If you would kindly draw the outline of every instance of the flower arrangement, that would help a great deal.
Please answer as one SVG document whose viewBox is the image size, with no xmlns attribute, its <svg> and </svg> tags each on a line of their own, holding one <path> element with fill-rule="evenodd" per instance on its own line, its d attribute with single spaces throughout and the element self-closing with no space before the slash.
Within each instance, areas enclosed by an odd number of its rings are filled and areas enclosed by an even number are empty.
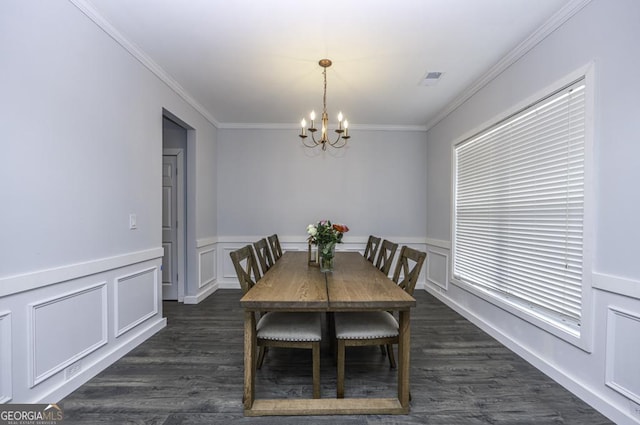
<svg viewBox="0 0 640 425">
<path fill-rule="evenodd" d="M 342 242 L 343 234 L 349 230 L 348 226 L 341 224 L 332 224 L 330 220 L 322 220 L 315 224 L 311 224 L 307 226 L 308 239 L 309 243 L 318 245 L 318 252 L 320 260 L 320 266 L 322 271 L 328 271 L 333 269 L 333 262 L 335 251 L 335 245 Z"/>
</svg>

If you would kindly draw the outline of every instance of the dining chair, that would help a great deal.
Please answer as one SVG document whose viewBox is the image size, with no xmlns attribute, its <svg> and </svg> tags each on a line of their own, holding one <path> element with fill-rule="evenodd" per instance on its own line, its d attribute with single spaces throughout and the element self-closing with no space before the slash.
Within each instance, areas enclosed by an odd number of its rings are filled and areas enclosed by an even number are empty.
<svg viewBox="0 0 640 425">
<path fill-rule="evenodd" d="M 386 275 L 388 275 L 392 265 L 395 254 L 397 250 L 398 244 L 392 242 L 385 239 L 382 243 L 379 250 L 377 260 L 375 264 L 376 268 L 380 270 Z"/>
<path fill-rule="evenodd" d="M 334 312 L 334 320 L 335 335 L 337 342 L 337 398 L 344 398 L 345 356 L 346 346 L 362 346 L 375 345 L 386 346 L 391 369 L 397 368 L 392 345 L 399 342 L 399 324 L 392 312 L 382 311 L 371 311 L 367 312 Z M 411 296 L 414 291 L 416 283 L 427 254 L 403 245 L 394 273 L 393 281 Z"/>
<path fill-rule="evenodd" d="M 382 238 L 370 235 L 365 249 L 364 256 L 367 260 L 373 264 L 375 260 L 375 257 L 377 253 L 381 239 Z"/>
<path fill-rule="evenodd" d="M 274 261 L 270 251 L 268 245 L 266 238 L 263 238 L 253 244 L 259 261 L 262 269 L 262 274 L 264 274 L 274 265 Z"/>
<path fill-rule="evenodd" d="M 257 344 L 260 349 L 256 365 L 257 369 L 261 369 L 267 347 L 301 348 L 312 349 L 313 398 L 320 398 L 320 344 L 322 336 L 320 313 L 312 312 L 264 312 L 255 322 Z M 259 279 L 259 272 L 257 262 L 251 244 L 230 253 L 231 258 L 244 295 L 254 286 Z"/>
<path fill-rule="evenodd" d="M 267 238 L 273 255 L 274 261 L 277 261 L 282 255 L 282 249 L 279 240 L 277 233 L 272 235 Z"/>
</svg>

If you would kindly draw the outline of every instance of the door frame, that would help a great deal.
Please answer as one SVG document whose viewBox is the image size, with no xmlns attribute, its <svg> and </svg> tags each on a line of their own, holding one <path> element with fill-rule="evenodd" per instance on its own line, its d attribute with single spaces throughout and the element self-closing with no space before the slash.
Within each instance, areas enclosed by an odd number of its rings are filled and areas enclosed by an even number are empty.
<svg viewBox="0 0 640 425">
<path fill-rule="evenodd" d="M 177 286 L 178 294 L 178 302 L 183 302 L 184 300 L 186 285 L 186 231 L 185 208 L 185 188 L 186 164 L 184 161 L 184 150 L 173 148 L 163 148 L 163 156 L 176 156 L 177 167 L 176 180 L 176 184 L 177 220 L 178 224 L 177 229 L 177 248 L 175 251 L 177 254 L 177 273 L 179 277 Z"/>
</svg>

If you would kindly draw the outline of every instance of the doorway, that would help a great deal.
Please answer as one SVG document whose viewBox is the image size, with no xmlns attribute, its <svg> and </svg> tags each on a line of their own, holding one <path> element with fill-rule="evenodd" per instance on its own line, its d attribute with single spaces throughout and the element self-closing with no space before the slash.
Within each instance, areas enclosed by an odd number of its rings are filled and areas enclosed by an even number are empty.
<svg viewBox="0 0 640 425">
<path fill-rule="evenodd" d="M 186 249 L 186 222 L 185 218 L 186 174 L 187 129 L 166 116 L 163 116 L 163 149 L 162 172 L 162 243 L 164 250 L 164 255 L 162 263 L 162 294 L 163 300 L 173 300 L 183 302 L 186 284 L 186 269 L 185 265 Z"/>
</svg>

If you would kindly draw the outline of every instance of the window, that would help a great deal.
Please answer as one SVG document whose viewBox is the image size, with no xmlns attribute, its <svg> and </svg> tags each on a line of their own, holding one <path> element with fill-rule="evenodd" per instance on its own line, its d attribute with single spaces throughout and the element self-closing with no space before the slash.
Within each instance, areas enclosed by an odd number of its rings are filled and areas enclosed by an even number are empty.
<svg viewBox="0 0 640 425">
<path fill-rule="evenodd" d="M 454 282 L 463 283 L 483 297 L 558 328 L 574 336 L 580 336 L 582 301 L 584 206 L 585 193 L 585 78 L 576 81 L 454 146 L 453 269 Z"/>
</svg>

